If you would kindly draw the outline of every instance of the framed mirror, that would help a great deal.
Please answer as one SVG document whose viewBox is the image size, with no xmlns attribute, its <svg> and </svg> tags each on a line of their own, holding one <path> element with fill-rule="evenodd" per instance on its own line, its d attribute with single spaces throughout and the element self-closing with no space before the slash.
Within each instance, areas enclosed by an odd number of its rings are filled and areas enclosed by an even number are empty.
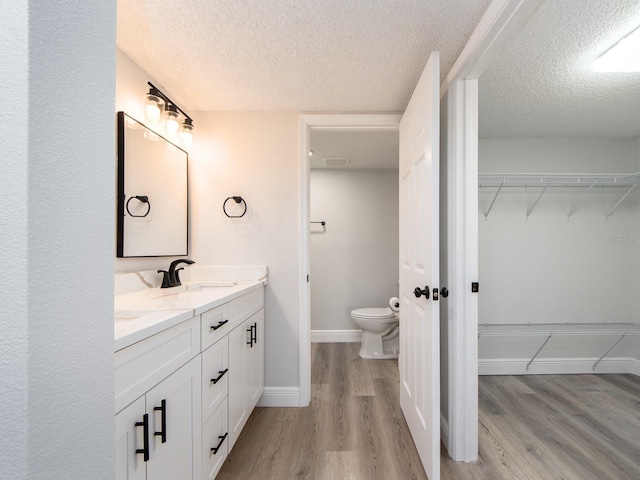
<svg viewBox="0 0 640 480">
<path fill-rule="evenodd" d="M 184 256 L 188 254 L 188 153 L 123 112 L 117 112 L 118 132 L 117 257 L 139 257 Z"/>
</svg>

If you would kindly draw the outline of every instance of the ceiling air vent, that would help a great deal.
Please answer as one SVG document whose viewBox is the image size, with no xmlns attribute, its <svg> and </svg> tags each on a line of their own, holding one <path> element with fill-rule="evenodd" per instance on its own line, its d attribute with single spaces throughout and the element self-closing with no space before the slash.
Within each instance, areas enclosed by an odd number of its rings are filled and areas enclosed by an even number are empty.
<svg viewBox="0 0 640 480">
<path fill-rule="evenodd" d="M 346 156 L 341 157 L 323 157 L 322 160 L 324 167 L 347 167 L 350 163 L 350 157 Z"/>
</svg>

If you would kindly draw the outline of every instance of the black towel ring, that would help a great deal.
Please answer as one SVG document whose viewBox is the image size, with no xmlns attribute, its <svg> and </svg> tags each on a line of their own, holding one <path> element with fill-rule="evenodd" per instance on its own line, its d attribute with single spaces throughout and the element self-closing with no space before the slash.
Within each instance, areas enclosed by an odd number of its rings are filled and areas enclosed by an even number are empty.
<svg viewBox="0 0 640 480">
<path fill-rule="evenodd" d="M 140 218 L 146 217 L 150 212 L 151 206 L 148 196 L 144 195 L 146 196 L 133 196 L 128 199 L 126 203 L 126 210 L 127 212 L 131 217 Z M 134 199 L 136 199 L 142 203 L 146 203 L 147 205 L 147 212 L 142 215 L 135 215 L 130 212 L 129 207 L 129 203 Z"/>
<path fill-rule="evenodd" d="M 240 196 L 231 196 L 226 199 L 223 204 L 223 211 L 228 218 L 239 218 L 244 216 L 247 210 L 247 205 L 244 199 Z M 226 210 L 226 206 L 227 202 L 232 199 L 238 204 L 242 203 L 244 204 L 244 208 L 243 212 L 239 215 L 229 215 Z"/>
</svg>

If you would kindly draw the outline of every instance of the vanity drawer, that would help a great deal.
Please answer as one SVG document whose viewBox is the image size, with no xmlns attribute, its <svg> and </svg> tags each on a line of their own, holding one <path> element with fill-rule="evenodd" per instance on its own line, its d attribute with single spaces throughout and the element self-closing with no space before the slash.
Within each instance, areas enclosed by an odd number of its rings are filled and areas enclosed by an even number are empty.
<svg viewBox="0 0 640 480">
<path fill-rule="evenodd" d="M 210 346 L 229 333 L 230 330 L 262 308 L 264 305 L 264 286 L 252 290 L 245 294 L 202 314 L 202 328 L 201 332 L 202 342 L 202 352 Z"/>
<path fill-rule="evenodd" d="M 218 408 L 205 424 L 202 429 L 202 480 L 211 480 L 215 478 L 226 458 L 229 451 L 228 421 L 227 416 L 228 401 L 226 397 Z"/>
<path fill-rule="evenodd" d="M 228 365 L 228 337 L 226 336 L 202 353 L 202 420 L 204 424 L 223 401 L 228 394 L 228 382 L 229 376 Z"/>
<path fill-rule="evenodd" d="M 115 357 L 115 409 L 116 413 L 138 398 L 180 367 L 199 354 L 200 350 L 200 317 L 198 316 L 116 352 Z"/>
<path fill-rule="evenodd" d="M 230 314 L 235 324 L 231 327 L 233 328 L 260 310 L 264 305 L 264 287 L 254 289 L 242 296 L 235 299 L 229 303 Z"/>
<path fill-rule="evenodd" d="M 210 346 L 224 337 L 229 333 L 232 321 L 229 308 L 231 301 L 205 312 L 201 315 L 202 321 L 201 329 L 202 347 L 202 352 Z"/>
</svg>

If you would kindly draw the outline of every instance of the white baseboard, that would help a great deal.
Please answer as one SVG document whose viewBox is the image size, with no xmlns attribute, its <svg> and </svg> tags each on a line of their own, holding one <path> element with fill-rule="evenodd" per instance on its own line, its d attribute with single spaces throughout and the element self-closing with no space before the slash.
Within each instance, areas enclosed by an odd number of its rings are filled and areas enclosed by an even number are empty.
<svg viewBox="0 0 640 480">
<path fill-rule="evenodd" d="M 449 440 L 449 425 L 447 420 L 441 413 L 440 420 L 441 441 L 443 442 L 447 450 L 447 454 L 448 453 L 450 457 L 451 455 L 449 451 L 450 447 Z"/>
<path fill-rule="evenodd" d="M 518 375 L 541 374 L 588 374 L 599 373 L 618 374 L 633 373 L 640 376 L 640 361 L 630 358 L 615 357 L 603 359 L 593 371 L 593 365 L 599 358 L 544 358 L 536 359 L 527 371 L 526 367 L 531 359 L 478 359 L 478 375 Z"/>
<path fill-rule="evenodd" d="M 361 342 L 362 331 L 358 329 L 351 330 L 311 330 L 311 343 L 356 343 Z"/>
<path fill-rule="evenodd" d="M 299 407 L 299 387 L 265 387 L 262 395 L 257 404 L 258 407 Z"/>
</svg>

